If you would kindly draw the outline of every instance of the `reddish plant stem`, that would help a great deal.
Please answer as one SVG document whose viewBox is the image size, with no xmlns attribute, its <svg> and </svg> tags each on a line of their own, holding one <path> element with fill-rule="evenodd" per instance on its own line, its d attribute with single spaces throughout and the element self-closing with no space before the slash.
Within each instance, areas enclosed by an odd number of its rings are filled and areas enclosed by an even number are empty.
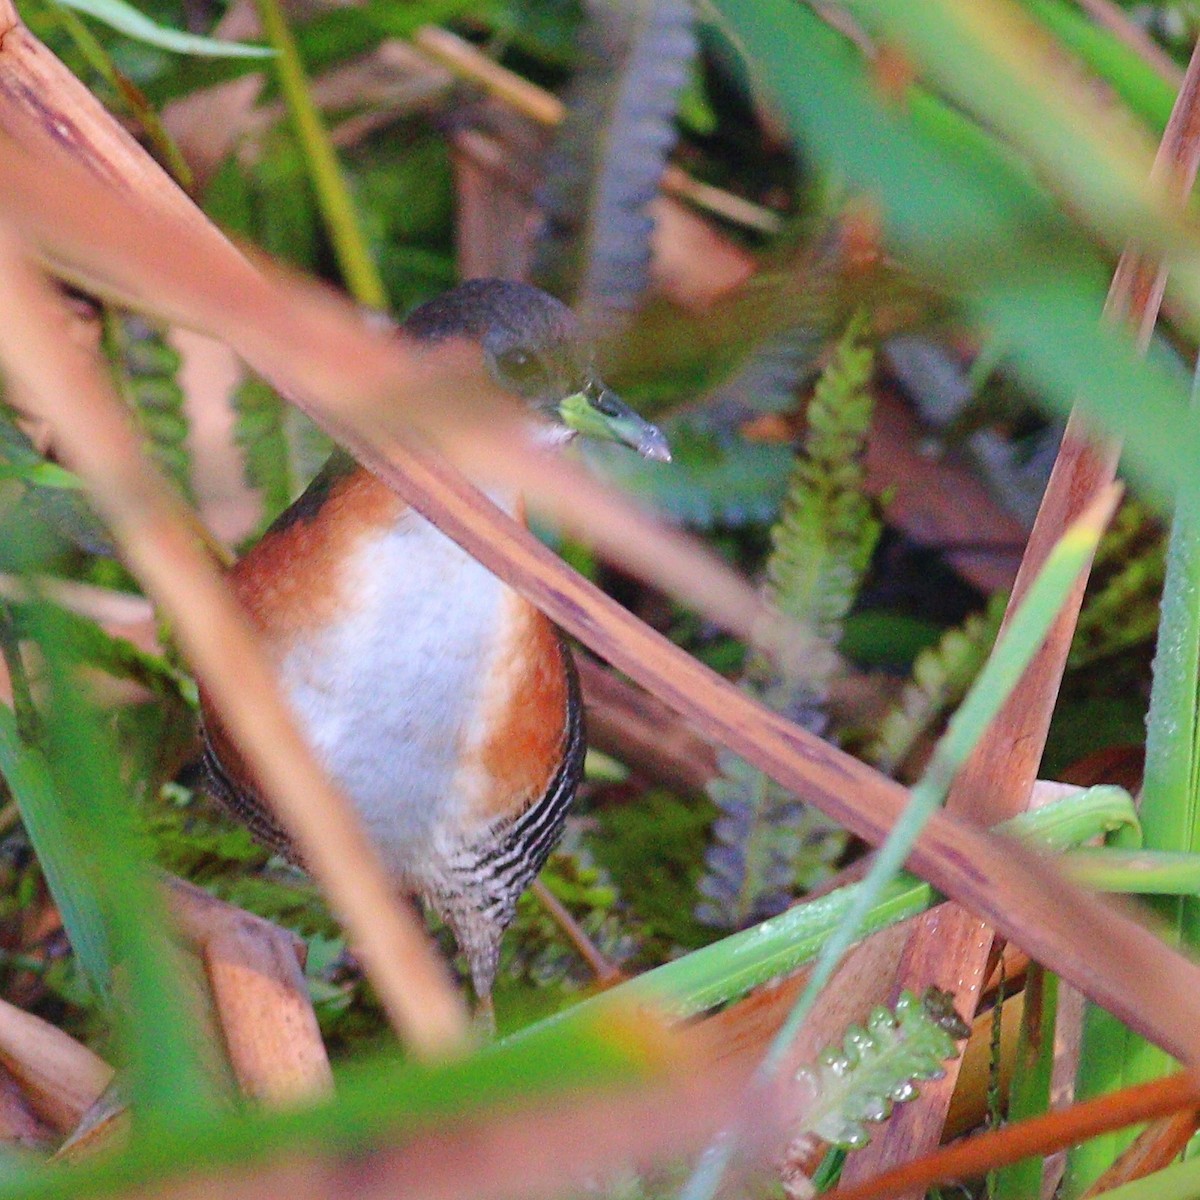
<svg viewBox="0 0 1200 1200">
<path fill-rule="evenodd" d="M 1137 1085 L 1063 1109 L 979 1135 L 863 1181 L 842 1187 L 829 1194 L 832 1200 L 872 1200 L 904 1194 L 923 1195 L 926 1189 L 937 1182 L 977 1177 L 991 1170 L 1029 1157 L 1046 1155 L 1066 1146 L 1146 1120 L 1194 1109 L 1200 1097 L 1196 1084 L 1183 1072 L 1150 1083 Z"/>
</svg>

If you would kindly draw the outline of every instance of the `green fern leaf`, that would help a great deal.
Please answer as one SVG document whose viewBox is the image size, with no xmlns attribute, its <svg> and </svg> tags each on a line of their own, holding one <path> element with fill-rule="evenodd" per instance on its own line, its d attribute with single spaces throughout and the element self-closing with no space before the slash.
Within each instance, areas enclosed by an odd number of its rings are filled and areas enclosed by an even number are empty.
<svg viewBox="0 0 1200 1200">
<path fill-rule="evenodd" d="M 882 527 L 865 489 L 866 475 L 862 457 L 875 403 L 868 386 L 873 371 L 874 351 L 860 343 L 862 328 L 856 321 L 847 332 L 821 376 L 807 411 L 808 428 L 803 451 L 796 461 L 781 518 L 772 531 L 773 551 L 766 568 L 770 598 L 782 612 L 809 626 L 826 642 L 836 645 L 842 621 L 852 604 Z"/>
<path fill-rule="evenodd" d="M 1071 668 L 1082 667 L 1153 639 L 1159 626 L 1159 607 L 1165 575 L 1165 549 L 1161 527 L 1150 512 L 1135 500 L 1127 499 L 1120 507 L 1112 525 L 1100 544 L 1092 574 L 1092 582 L 1077 624 L 1068 663 Z"/>
<path fill-rule="evenodd" d="M 13 546 L 20 546 L 20 559 L 23 569 L 32 569 L 31 555 L 38 557 L 49 545 L 43 534 L 61 535 L 89 553 L 112 556 L 115 552 L 104 526 L 91 508 L 86 493 L 77 477 L 56 464 L 47 461 L 16 423 L 16 418 L 7 410 L 0 410 L 0 481 L 17 480 L 25 486 L 25 493 L 4 516 L 5 525 L 15 533 L 5 540 L 10 556 Z M 5 564 L 6 569 L 13 569 L 17 562 L 11 558 Z"/>
<path fill-rule="evenodd" d="M 873 349 L 863 344 L 863 323 L 857 320 L 850 325 L 821 376 L 808 408 L 808 432 L 793 468 L 781 517 L 771 532 L 773 549 L 766 567 L 767 594 L 776 607 L 812 631 L 812 640 L 782 674 L 761 656 L 750 660 L 742 686 L 776 711 L 820 734 L 827 731 L 825 705 L 844 619 L 854 601 L 883 526 L 866 491 L 863 453 L 875 403 L 869 387 L 874 361 Z M 708 852 L 696 917 L 716 927 L 736 927 L 777 913 L 797 890 L 814 884 L 843 849 L 846 835 L 823 815 L 802 804 L 754 768 L 727 754 L 708 792 L 720 811 Z"/>
<path fill-rule="evenodd" d="M 947 630 L 936 645 L 921 652 L 914 663 L 912 677 L 895 705 L 884 718 L 876 738 L 865 751 L 865 757 L 885 772 L 894 773 L 906 760 L 918 740 L 961 700 L 986 660 L 1000 627 L 1007 601 L 1006 593 L 995 593 L 983 612 L 972 614 L 961 625 Z"/>
<path fill-rule="evenodd" d="M 1165 574 L 1165 553 L 1161 543 L 1156 543 L 1131 560 L 1089 597 L 1080 615 L 1068 660 L 1069 668 L 1080 667 L 1152 640 L 1158 628 L 1160 601 Z"/>
<path fill-rule="evenodd" d="M 852 1026 L 839 1046 L 826 1048 L 815 1066 L 798 1071 L 797 1081 L 808 1100 L 801 1132 L 849 1149 L 862 1148 L 869 1140 L 868 1123 L 879 1123 L 889 1116 L 894 1105 L 917 1097 L 916 1083 L 939 1078 L 945 1073 L 944 1061 L 957 1056 L 957 1042 L 969 1036 L 970 1030 L 953 1009 L 952 995 L 930 987 L 921 1000 L 906 990 L 892 1012 L 881 1006 L 873 1010 L 865 1026 Z"/>
<path fill-rule="evenodd" d="M 291 502 L 294 487 L 285 422 L 285 404 L 269 385 L 255 376 L 247 376 L 238 386 L 231 400 L 235 416 L 234 439 L 243 456 L 244 476 L 247 485 L 261 493 L 265 517 L 268 521 Z"/>
<path fill-rule="evenodd" d="M 178 381 L 181 357 L 166 337 L 165 327 L 154 325 L 139 315 L 118 313 L 110 310 L 106 313 L 104 341 L 114 380 L 119 390 L 135 414 L 140 428 L 147 440 L 150 454 L 186 499 L 194 499 L 191 482 L 191 459 L 187 444 L 189 425 L 185 410 L 184 395 Z"/>
</svg>

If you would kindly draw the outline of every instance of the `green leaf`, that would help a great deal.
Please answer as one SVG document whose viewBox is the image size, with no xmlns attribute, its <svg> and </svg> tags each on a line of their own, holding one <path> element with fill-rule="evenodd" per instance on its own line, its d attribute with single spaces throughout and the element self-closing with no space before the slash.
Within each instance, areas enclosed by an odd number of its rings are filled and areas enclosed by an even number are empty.
<svg viewBox="0 0 1200 1200">
<path fill-rule="evenodd" d="M 1031 12 L 1067 46 L 1114 88 L 1124 101 L 1158 132 L 1165 127 L 1175 96 L 1175 88 L 1132 47 L 1121 41 L 1109 30 L 1088 18 L 1083 12 L 1062 0 L 1020 0 L 1023 6 Z"/>
<path fill-rule="evenodd" d="M 1200 484 L 1192 473 L 1179 488 L 1166 557 L 1161 619 L 1148 715 L 1142 815 L 1148 848 L 1161 852 L 1192 853 L 1200 851 L 1200 612 L 1196 600 L 1200 571 Z M 1081 1097 L 1097 1096 L 1114 1088 L 1155 1079 L 1174 1067 L 1171 1058 L 1102 1010 L 1088 1006 L 1077 1088 Z M 1075 1147 L 1067 1160 L 1066 1195 L 1080 1195 L 1132 1141 L 1132 1133 L 1119 1130 Z M 1172 939 L 1194 948 L 1200 938 L 1200 907 L 1194 894 L 1156 905 Z M 1193 380 L 1192 417 L 1200 410 L 1200 362 Z"/>
<path fill-rule="evenodd" d="M 270 48 L 240 43 L 220 41 L 167 28 L 155 23 L 123 0 L 58 0 L 65 6 L 101 21 L 120 33 L 151 45 L 177 53 L 205 57 L 242 58 L 270 58 L 274 53 Z"/>
<path fill-rule="evenodd" d="M 679 1021 L 737 998 L 768 980 L 787 974 L 815 957 L 861 898 L 862 884 L 854 884 L 793 906 L 777 916 L 666 963 L 573 1008 L 570 1012 L 624 1002 L 651 1003 Z M 1130 796 L 1120 788 L 1105 785 L 1069 795 L 998 826 L 998 832 L 1022 838 L 1041 850 L 1052 853 L 1077 846 L 1100 834 L 1137 839 L 1136 811 Z M 861 926 L 862 936 L 924 910 L 940 899 L 929 884 L 903 872 L 890 881 L 870 906 Z"/>
<path fill-rule="evenodd" d="M 909 990 L 902 993 L 893 1011 L 878 1005 L 863 1026 L 852 1025 L 839 1045 L 821 1051 L 814 1066 L 800 1069 L 795 1080 L 805 1101 L 798 1134 L 810 1134 L 847 1149 L 859 1149 L 870 1141 L 866 1123 L 880 1123 L 890 1115 L 893 1105 L 917 1098 L 916 1082 L 938 1079 L 945 1074 L 944 1061 L 958 1056 L 958 1042 L 970 1036 L 970 1027 L 953 1011 L 951 995 L 931 987 L 921 1001 Z"/>
<path fill-rule="evenodd" d="M 1134 895 L 1195 897 L 1200 894 L 1200 853 L 1162 850 L 1093 847 L 1077 849 L 1064 857 L 1064 869 L 1077 881 L 1095 889 Z"/>
</svg>

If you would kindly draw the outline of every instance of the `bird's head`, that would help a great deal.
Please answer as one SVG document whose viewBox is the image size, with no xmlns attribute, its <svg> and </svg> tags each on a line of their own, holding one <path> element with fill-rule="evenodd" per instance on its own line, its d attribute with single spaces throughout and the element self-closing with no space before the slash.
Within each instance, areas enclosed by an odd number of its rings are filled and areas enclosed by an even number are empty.
<svg viewBox="0 0 1200 1200">
<path fill-rule="evenodd" d="M 403 324 L 406 335 L 428 344 L 463 336 L 479 342 L 487 370 L 500 386 L 521 399 L 538 418 L 539 428 L 549 441 L 565 441 L 577 434 L 623 443 L 650 460 L 669 461 L 671 456 L 666 439 L 657 427 L 641 418 L 605 385 L 595 370 L 591 347 L 571 309 L 536 287 L 509 281 L 486 279 L 469 281 L 415 309 Z"/>
</svg>

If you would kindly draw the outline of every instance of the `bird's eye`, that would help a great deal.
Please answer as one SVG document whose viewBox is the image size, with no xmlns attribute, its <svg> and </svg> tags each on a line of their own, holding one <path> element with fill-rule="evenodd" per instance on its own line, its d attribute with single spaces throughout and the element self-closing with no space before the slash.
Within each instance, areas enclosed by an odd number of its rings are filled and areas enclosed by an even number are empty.
<svg viewBox="0 0 1200 1200">
<path fill-rule="evenodd" d="M 502 374 L 514 383 L 520 385 L 532 383 L 543 378 L 545 374 L 544 367 L 537 356 L 525 349 L 518 347 L 503 352 L 496 357 L 496 363 Z"/>
</svg>

